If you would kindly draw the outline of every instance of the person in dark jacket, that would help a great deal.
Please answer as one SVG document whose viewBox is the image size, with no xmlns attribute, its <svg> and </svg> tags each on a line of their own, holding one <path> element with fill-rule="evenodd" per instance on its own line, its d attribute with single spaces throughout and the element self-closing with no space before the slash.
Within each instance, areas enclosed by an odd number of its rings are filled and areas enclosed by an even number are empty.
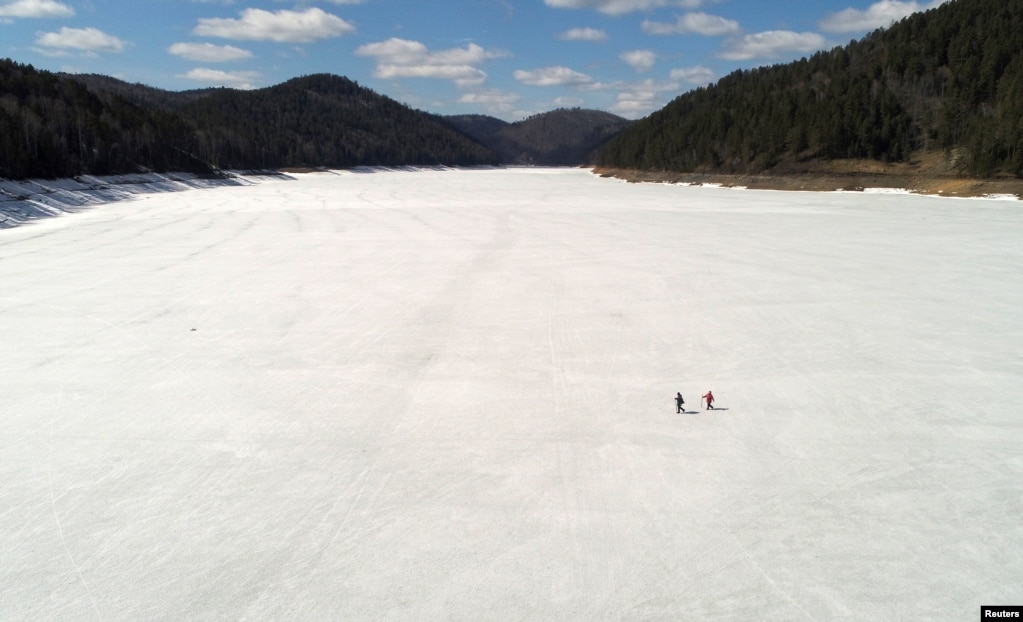
<svg viewBox="0 0 1023 622">
<path fill-rule="evenodd" d="M 681 413 L 684 412 L 684 400 L 680 392 L 678 392 L 675 399 L 676 403 L 677 413 Z"/>
</svg>

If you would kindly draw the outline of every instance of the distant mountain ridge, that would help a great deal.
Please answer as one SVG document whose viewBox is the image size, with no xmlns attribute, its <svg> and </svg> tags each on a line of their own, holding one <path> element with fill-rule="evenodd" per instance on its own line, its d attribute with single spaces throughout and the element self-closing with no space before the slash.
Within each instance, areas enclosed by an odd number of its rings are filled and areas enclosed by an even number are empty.
<svg viewBox="0 0 1023 622">
<path fill-rule="evenodd" d="M 529 164 L 553 166 L 586 165 L 596 163 L 600 148 L 634 122 L 601 110 L 573 109 L 560 109 L 532 116 L 522 121 L 510 123 L 482 115 L 467 115 L 446 117 L 449 121 L 462 131 L 500 154 L 504 162 L 518 164 Z"/>
</svg>

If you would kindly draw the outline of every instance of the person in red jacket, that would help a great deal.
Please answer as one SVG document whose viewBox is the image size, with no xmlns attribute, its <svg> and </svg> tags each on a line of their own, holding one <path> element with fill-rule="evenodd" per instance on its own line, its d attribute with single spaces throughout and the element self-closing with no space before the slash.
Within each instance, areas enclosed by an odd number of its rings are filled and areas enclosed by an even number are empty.
<svg viewBox="0 0 1023 622">
<path fill-rule="evenodd" d="M 706 402 L 708 411 L 709 410 L 713 409 L 714 396 L 710 390 L 704 395 L 702 397 Z"/>
</svg>

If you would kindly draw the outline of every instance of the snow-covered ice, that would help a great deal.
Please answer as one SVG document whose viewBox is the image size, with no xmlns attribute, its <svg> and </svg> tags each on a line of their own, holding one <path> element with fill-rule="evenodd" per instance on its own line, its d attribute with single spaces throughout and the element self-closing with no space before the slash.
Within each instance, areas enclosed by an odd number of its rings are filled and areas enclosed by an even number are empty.
<svg viewBox="0 0 1023 622">
<path fill-rule="evenodd" d="M 151 195 L 0 231 L 0 620 L 33 620 L 969 620 L 983 604 L 1023 604 L 1023 211 L 1018 203 L 885 194 L 772 192 L 622 183 L 569 168 L 300 175 L 296 180 Z M 711 389 L 720 410 L 700 410 L 700 395 Z M 675 414 L 675 391 L 686 396 L 688 412 Z"/>
</svg>

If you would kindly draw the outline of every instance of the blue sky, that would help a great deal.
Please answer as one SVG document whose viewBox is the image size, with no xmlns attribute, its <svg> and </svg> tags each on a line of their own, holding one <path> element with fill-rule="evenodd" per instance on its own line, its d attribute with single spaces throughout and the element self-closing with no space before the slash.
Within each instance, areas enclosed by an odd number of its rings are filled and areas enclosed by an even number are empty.
<svg viewBox="0 0 1023 622">
<path fill-rule="evenodd" d="M 271 86 L 298 76 L 324 72 L 342 75 L 415 108 L 441 114 L 487 114 L 511 121 L 560 107 L 599 108 L 634 120 L 657 110 L 679 94 L 714 81 L 736 69 L 786 62 L 846 43 L 912 13 L 937 6 L 942 0 L 459 0 L 298 0 L 0 0 L 0 56 L 52 71 L 98 73 L 174 91 L 217 86 L 249 89 Z"/>
</svg>

